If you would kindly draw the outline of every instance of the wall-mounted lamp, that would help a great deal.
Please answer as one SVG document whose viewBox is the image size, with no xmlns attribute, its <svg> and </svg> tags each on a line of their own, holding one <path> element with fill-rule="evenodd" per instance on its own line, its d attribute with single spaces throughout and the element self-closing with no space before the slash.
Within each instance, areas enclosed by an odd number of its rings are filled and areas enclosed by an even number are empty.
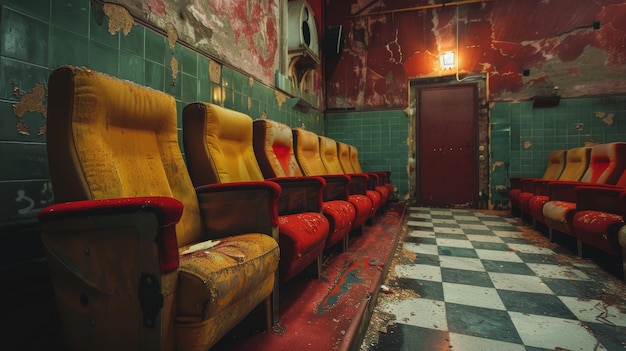
<svg viewBox="0 0 626 351">
<path fill-rule="evenodd" d="M 454 68 L 455 62 L 455 54 L 453 51 L 449 51 L 441 54 L 440 55 L 440 66 L 442 70 L 450 69 Z"/>
</svg>

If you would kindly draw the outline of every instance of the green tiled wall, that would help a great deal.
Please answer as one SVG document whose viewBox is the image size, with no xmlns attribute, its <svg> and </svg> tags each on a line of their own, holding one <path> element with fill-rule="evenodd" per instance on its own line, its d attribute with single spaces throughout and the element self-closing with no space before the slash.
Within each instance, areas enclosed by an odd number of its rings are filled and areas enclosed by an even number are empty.
<svg viewBox="0 0 626 351">
<path fill-rule="evenodd" d="M 619 141 L 626 141 L 626 96 L 612 96 L 592 98 L 562 99 L 557 107 L 532 109 L 532 101 L 520 102 L 496 102 L 490 110 L 491 132 L 491 203 L 497 208 L 506 208 L 508 204 L 508 177 L 541 177 L 546 166 L 548 154 L 554 150 L 573 148 L 583 146 L 587 143 L 605 143 Z M 582 128 L 575 128 L 580 124 Z"/>
<path fill-rule="evenodd" d="M 35 221 L 38 210 L 52 203 L 53 198 L 49 180 L 45 141 L 45 118 L 40 112 L 26 112 L 21 118 L 14 114 L 13 107 L 19 100 L 19 96 L 32 91 L 38 83 L 47 88 L 48 77 L 55 68 L 67 64 L 82 66 L 167 92 L 177 100 L 179 127 L 183 107 L 188 103 L 196 101 L 213 102 L 213 89 L 215 85 L 209 78 L 209 58 L 179 44 L 171 49 L 165 36 L 141 25 L 134 25 L 128 36 L 122 33 L 110 34 L 108 30 L 108 17 L 104 16 L 102 21 L 96 18 L 90 0 L 2 0 L 0 10 L 0 118 L 0 161 L 4 169 L 0 174 L 0 226 Z M 323 113 L 314 110 L 304 113 L 292 108 L 295 101 L 278 99 L 274 88 L 266 86 L 231 68 L 222 66 L 222 85 L 225 89 L 224 106 L 247 113 L 254 119 L 264 116 L 287 124 L 293 127 L 302 127 L 322 135 L 324 125 Z M 178 72 L 174 78 L 169 64 L 173 56 L 178 62 Z"/>
<path fill-rule="evenodd" d="M 387 111 L 353 112 L 340 112 L 326 113 L 326 131 L 325 135 L 336 140 L 358 147 L 360 163 L 364 171 L 374 171 L 383 170 L 392 172 L 391 177 L 392 182 L 398 189 L 397 195 L 401 201 L 408 190 L 408 179 L 406 168 L 408 153 L 407 141 L 409 126 L 409 121 L 405 113 L 401 110 L 391 110 Z"/>
</svg>

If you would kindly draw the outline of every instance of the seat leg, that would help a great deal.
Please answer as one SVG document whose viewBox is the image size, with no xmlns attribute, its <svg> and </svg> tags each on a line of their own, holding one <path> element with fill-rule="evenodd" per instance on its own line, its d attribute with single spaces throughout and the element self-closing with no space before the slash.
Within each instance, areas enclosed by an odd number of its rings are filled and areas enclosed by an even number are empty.
<svg viewBox="0 0 626 351">
<path fill-rule="evenodd" d="M 623 279 L 626 283 L 626 247 L 622 247 L 622 261 L 623 275 Z"/>
<path fill-rule="evenodd" d="M 342 239 L 342 252 L 347 252 L 349 244 L 349 233 L 346 233 Z"/>
<path fill-rule="evenodd" d="M 583 258 L 583 242 L 579 239 L 577 239 L 577 253 L 579 258 Z"/>
<path fill-rule="evenodd" d="M 311 277 L 313 279 L 320 279 L 322 276 L 323 257 L 323 253 L 317 257 L 315 261 L 308 265 L 305 269 L 305 274 L 307 277 Z"/>
<path fill-rule="evenodd" d="M 554 242 L 553 237 L 553 230 L 550 226 L 548 229 L 548 236 L 549 240 L 551 243 Z"/>
<path fill-rule="evenodd" d="M 266 314 L 266 322 L 268 330 L 271 330 L 278 323 L 279 317 L 279 279 L 278 274 L 276 271 L 274 282 L 274 288 L 270 296 L 265 300 Z"/>
</svg>

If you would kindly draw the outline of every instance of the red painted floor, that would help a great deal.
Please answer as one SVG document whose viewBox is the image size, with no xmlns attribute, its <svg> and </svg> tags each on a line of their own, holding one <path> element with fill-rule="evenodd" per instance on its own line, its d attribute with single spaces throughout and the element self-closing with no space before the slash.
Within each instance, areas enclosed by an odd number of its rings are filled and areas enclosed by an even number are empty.
<svg viewBox="0 0 626 351">
<path fill-rule="evenodd" d="M 348 350 L 361 341 L 379 289 L 397 244 L 398 234 L 404 221 L 405 203 L 391 203 L 384 214 L 379 216 L 373 225 L 367 226 L 362 236 L 351 236 L 348 251 L 343 253 L 330 251 L 326 252 L 322 279 L 312 279 L 305 276 L 297 277 L 281 287 L 280 296 L 280 320 L 278 326 L 271 331 L 260 330 L 263 326 L 261 311 L 253 313 L 211 350 L 257 350 L 261 351 Z"/>
</svg>

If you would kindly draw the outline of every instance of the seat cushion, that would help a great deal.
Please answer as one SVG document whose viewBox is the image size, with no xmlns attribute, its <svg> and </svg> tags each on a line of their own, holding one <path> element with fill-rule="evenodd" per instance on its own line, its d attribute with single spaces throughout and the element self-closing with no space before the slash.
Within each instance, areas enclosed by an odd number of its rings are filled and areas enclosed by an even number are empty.
<svg viewBox="0 0 626 351">
<path fill-rule="evenodd" d="M 543 207 L 545 203 L 549 201 L 549 197 L 541 195 L 535 195 L 528 200 L 528 204 L 529 212 L 534 219 L 539 222 L 545 224 L 545 219 L 543 213 Z"/>
<path fill-rule="evenodd" d="M 576 207 L 575 203 L 563 201 L 547 201 L 543 207 L 543 214 L 546 225 L 555 230 L 568 234 L 573 235 L 573 229 L 571 224 Z"/>
<path fill-rule="evenodd" d="M 351 229 L 356 215 L 356 208 L 347 201 L 339 200 L 329 201 L 323 203 L 322 208 L 323 213 L 329 221 L 330 228 L 330 232 L 327 238 L 325 247 L 329 247 L 340 241 Z"/>
<path fill-rule="evenodd" d="M 373 204 L 371 199 L 365 195 L 348 195 L 348 201 L 355 207 L 356 213 L 355 219 L 352 226 L 352 229 L 356 229 L 362 225 L 373 215 L 374 211 Z"/>
<path fill-rule="evenodd" d="M 181 254 L 180 263 L 178 293 L 177 297 L 178 317 L 188 321 L 199 321 L 206 320 L 250 294 L 256 294 L 258 287 L 274 273 L 278 267 L 279 259 L 279 251 L 277 241 L 266 234 L 244 234 L 236 236 L 220 239 L 216 246 L 186 254 Z M 190 248 L 186 246 L 179 249 L 181 253 Z M 262 300 L 267 296 L 261 296 L 258 301 Z"/>
<path fill-rule="evenodd" d="M 521 189 L 517 188 L 515 189 L 511 189 L 508 194 L 510 202 L 512 207 L 518 207 L 519 209 L 518 200 L 517 202 L 518 197 L 521 192 Z"/>
<path fill-rule="evenodd" d="M 372 202 L 373 211 L 375 212 L 381 207 L 382 203 L 382 201 L 380 193 L 374 190 L 366 190 L 366 195 Z"/>
<path fill-rule="evenodd" d="M 315 260 L 323 251 L 329 231 L 329 222 L 322 214 L 313 212 L 305 212 L 296 214 L 281 216 L 279 218 L 279 231 L 280 257 L 279 276 L 281 281 L 285 281 L 291 278 L 300 272 Z"/>
<path fill-rule="evenodd" d="M 389 199 L 391 195 L 391 192 L 388 187 L 383 185 L 384 186 L 376 186 L 374 190 L 378 192 L 380 194 L 381 198 L 381 204 L 385 204 Z"/>
<path fill-rule="evenodd" d="M 534 194 L 529 192 L 522 192 L 518 194 L 516 202 L 517 206 L 522 212 L 530 214 L 529 200 L 534 196 Z"/>
<path fill-rule="evenodd" d="M 573 225 L 575 236 L 585 243 L 593 247 L 614 255 L 619 255 L 621 251 L 617 237 L 617 233 L 624 224 L 622 216 L 605 212 L 589 210 L 584 210 L 576 213 L 573 218 Z"/>
</svg>

